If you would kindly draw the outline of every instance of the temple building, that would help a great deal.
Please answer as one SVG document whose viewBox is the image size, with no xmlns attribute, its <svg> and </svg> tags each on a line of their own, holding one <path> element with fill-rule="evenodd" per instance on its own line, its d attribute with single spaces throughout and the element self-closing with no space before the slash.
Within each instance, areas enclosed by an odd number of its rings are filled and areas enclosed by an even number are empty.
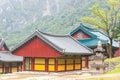
<svg viewBox="0 0 120 80">
<path fill-rule="evenodd" d="M 96 49 L 98 41 L 101 41 L 101 44 L 104 46 L 102 47 L 106 49 L 106 45 L 109 45 L 110 43 L 110 41 L 107 35 L 103 32 L 97 29 L 92 29 L 94 28 L 87 27 L 82 24 L 80 24 L 80 26 L 76 28 L 72 31 L 71 30 L 70 34 L 74 39 L 79 40 L 77 41 L 88 47 L 94 50 L 95 47 Z M 113 46 L 114 56 L 120 56 L 119 50 L 120 52 L 119 43 L 119 42 L 115 40 L 113 40 Z M 109 54 L 104 54 L 107 55 Z"/>
<path fill-rule="evenodd" d="M 93 54 L 93 50 L 81 44 L 76 40 L 74 39 L 69 35 L 55 35 L 44 33 L 38 30 L 37 29 L 34 33 L 24 40 L 18 44 L 12 49 L 12 53 L 15 55 L 19 56 L 23 56 L 24 58 L 24 59 L 22 63 L 22 70 L 25 71 L 37 71 L 52 72 L 69 71 L 80 70 L 82 69 L 82 65 L 88 66 L 88 59 L 85 59 L 85 63 L 83 65 L 82 62 L 82 57 L 84 56 L 88 56 L 92 54 Z"/>
<path fill-rule="evenodd" d="M 9 50 L 6 44 L 3 39 L 0 39 L 0 73 L 5 73 L 16 72 L 21 71 L 22 67 L 22 65 L 21 67 L 22 63 L 23 57 L 13 55 Z"/>
</svg>

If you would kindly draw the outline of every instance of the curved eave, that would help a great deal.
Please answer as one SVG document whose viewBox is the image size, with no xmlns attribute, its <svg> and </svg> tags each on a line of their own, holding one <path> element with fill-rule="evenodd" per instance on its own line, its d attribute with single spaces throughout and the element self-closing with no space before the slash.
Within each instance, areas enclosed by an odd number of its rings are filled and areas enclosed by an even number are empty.
<svg viewBox="0 0 120 80">
<path fill-rule="evenodd" d="M 86 29 L 86 26 L 82 25 L 80 25 L 80 26 L 76 28 L 71 32 L 70 31 L 70 35 L 72 35 L 78 31 L 80 30 L 87 34 L 88 35 L 92 37 L 98 37 L 90 32 L 88 32 L 90 31 Z"/>
<path fill-rule="evenodd" d="M 24 60 L 19 61 L 15 61 L 11 60 L 13 61 L 5 60 L 0 60 L 0 62 L 22 62 Z"/>
<path fill-rule="evenodd" d="M 63 38 L 64 37 L 68 37 L 78 44 L 83 47 L 87 50 L 89 51 L 86 51 L 92 54 L 92 50 L 89 48 L 81 44 L 76 40 L 73 38 L 71 37 L 73 36 L 67 35 L 54 35 L 45 33 L 38 31 L 43 34 L 44 34 L 43 37 L 45 35 L 53 37 L 59 37 Z M 83 51 L 75 52 L 69 52 L 65 50 L 67 49 L 63 49 L 58 52 L 65 53 L 76 54 L 87 53 Z M 49 42 L 51 42 L 50 40 Z M 56 45 L 55 43 L 54 45 Z"/>
<path fill-rule="evenodd" d="M 16 47 L 11 50 L 14 51 L 18 48 L 25 44 L 26 42 L 30 40 L 34 37 L 36 36 L 40 39 L 44 41 L 46 43 L 51 46 L 59 52 L 62 53 L 76 54 L 85 55 L 89 55 L 90 52 L 92 54 L 93 51 L 89 48 L 81 44 L 76 40 L 74 39 L 69 35 L 54 35 L 41 32 L 38 30 L 30 36 L 22 42 L 20 43 L 16 46 L 14 46 Z M 57 56 L 34 56 L 28 55 L 23 57 L 58 57 L 63 56 L 61 54 Z M 70 39 L 67 41 L 71 41 L 71 42 L 75 44 L 73 45 L 74 44 L 68 45 L 70 46 L 64 46 L 63 42 L 64 43 L 68 44 L 67 43 L 66 41 L 63 41 L 67 39 Z M 61 40 L 57 42 L 54 42 L 54 40 L 57 41 L 60 37 Z M 81 50 L 77 49 L 80 48 L 82 48 L 86 51 L 81 51 L 82 49 Z M 76 45 L 77 46 L 78 46 L 78 48 L 75 47 L 72 47 Z M 61 47 L 61 42 L 63 44 Z M 66 50 L 62 48 L 66 47 L 64 48 L 66 48 Z M 67 47 L 71 46 L 70 48 Z M 73 49 L 74 51 L 70 50 Z M 76 49 L 78 51 L 75 51 Z"/>
<path fill-rule="evenodd" d="M 93 53 L 78 53 L 70 52 L 66 52 L 62 54 L 71 55 L 93 55 Z"/>
<path fill-rule="evenodd" d="M 97 46 L 99 40 L 100 42 L 101 40 L 102 44 L 106 44 L 106 42 L 107 41 L 96 38 L 89 38 L 91 39 L 86 39 L 82 40 L 78 39 L 78 43 L 79 42 L 85 45 L 85 46 L 92 47 Z"/>
<path fill-rule="evenodd" d="M 41 58 L 58 58 L 63 56 L 63 54 L 61 54 L 57 56 L 47 56 L 49 55 L 45 56 L 37 56 L 39 55 L 35 56 L 27 55 L 28 56 L 24 55 L 24 57 L 34 57 L 38 58 L 36 57 Z M 19 56 L 21 56 L 20 54 Z"/>
<path fill-rule="evenodd" d="M 18 56 L 14 55 L 10 52 L 8 51 L 3 51 L 5 52 L 0 52 L 0 61 L 3 62 L 22 62 L 23 61 L 23 57 L 22 56 Z"/>
<path fill-rule="evenodd" d="M 78 42 L 80 41 L 73 39 L 75 38 L 72 38 L 73 37 L 69 35 L 74 41 L 80 45 L 86 48 L 89 52 L 89 53 L 93 54 L 93 50 L 89 48 L 81 43 Z M 83 53 L 82 51 L 81 53 Z M 84 53 L 86 53 L 85 51 Z"/>
<path fill-rule="evenodd" d="M 28 41 L 32 39 L 32 38 L 36 36 L 41 39 L 54 48 L 58 51 L 59 51 L 59 52 L 63 50 L 64 49 L 62 49 L 56 45 L 55 45 L 45 38 L 43 38 L 45 37 L 39 34 L 41 32 L 37 31 L 35 32 L 30 36 L 23 41 L 22 41 L 13 48 L 12 47 L 11 51 L 14 51 L 23 45 Z"/>
</svg>

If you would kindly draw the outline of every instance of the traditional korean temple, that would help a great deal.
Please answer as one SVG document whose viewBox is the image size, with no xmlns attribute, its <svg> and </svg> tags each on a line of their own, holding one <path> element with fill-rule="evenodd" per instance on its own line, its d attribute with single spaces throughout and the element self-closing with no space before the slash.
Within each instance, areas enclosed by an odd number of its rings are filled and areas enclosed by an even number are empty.
<svg viewBox="0 0 120 80">
<path fill-rule="evenodd" d="M 3 39 L 0 39 L 0 73 L 4 73 L 17 72 L 21 70 L 21 63 L 23 59 L 23 57 L 13 55 L 9 50 L 6 44 Z"/>
<path fill-rule="evenodd" d="M 72 31 L 71 32 L 70 34 L 74 39 L 79 40 L 77 41 L 88 47 L 92 49 L 96 48 L 97 46 L 98 41 L 101 41 L 104 48 L 105 48 L 106 43 L 107 44 L 110 44 L 110 41 L 107 35 L 101 31 L 99 30 L 84 26 L 83 24 L 80 24 L 80 26 L 76 28 Z M 119 56 L 120 55 L 119 50 L 120 52 L 119 43 L 119 42 L 115 40 L 113 40 L 113 44 L 114 52 L 115 53 L 114 56 Z"/>
<path fill-rule="evenodd" d="M 69 35 L 55 35 L 44 33 L 38 30 L 35 31 L 35 32 L 23 41 L 21 42 L 12 49 L 12 52 L 14 55 L 23 56 L 24 58 L 22 66 L 22 70 L 25 71 L 37 71 L 54 72 L 67 71 L 80 70 L 82 69 L 82 65 L 88 66 L 88 60 L 87 58 L 84 64 L 82 64 L 82 56 L 88 56 L 92 54 L 94 52 L 91 49 L 81 44 L 76 40 L 74 39 Z"/>
</svg>

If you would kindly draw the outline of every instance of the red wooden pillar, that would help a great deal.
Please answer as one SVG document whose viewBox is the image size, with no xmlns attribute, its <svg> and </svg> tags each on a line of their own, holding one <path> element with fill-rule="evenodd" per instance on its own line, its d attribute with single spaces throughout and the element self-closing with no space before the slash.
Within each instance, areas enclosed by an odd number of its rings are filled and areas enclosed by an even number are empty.
<svg viewBox="0 0 120 80">
<path fill-rule="evenodd" d="M 19 72 L 19 63 L 17 63 L 17 72 Z"/>
<path fill-rule="evenodd" d="M 67 60 L 65 58 L 65 71 L 67 71 Z"/>
<path fill-rule="evenodd" d="M 2 73 L 4 73 L 4 63 L 2 63 Z"/>
<path fill-rule="evenodd" d="M 82 70 L 82 57 L 81 55 L 80 64 L 80 70 Z"/>
<path fill-rule="evenodd" d="M 19 62 L 18 67 L 18 72 L 22 71 L 22 64 L 23 63 Z"/>
<path fill-rule="evenodd" d="M 22 61 L 20 64 L 20 71 L 22 71 Z"/>
<path fill-rule="evenodd" d="M 73 59 L 73 70 L 75 70 L 75 59 Z"/>
<path fill-rule="evenodd" d="M 31 58 L 31 70 L 34 71 L 34 58 Z"/>
<path fill-rule="evenodd" d="M 58 61 L 59 60 L 55 59 L 55 72 L 58 72 Z"/>
<path fill-rule="evenodd" d="M 45 61 L 45 71 L 48 72 L 48 58 L 46 58 Z"/>
<path fill-rule="evenodd" d="M 85 56 L 85 67 L 88 68 L 88 56 Z"/>
<path fill-rule="evenodd" d="M 25 57 L 22 63 L 22 71 L 25 71 Z"/>
<path fill-rule="evenodd" d="M 11 73 L 12 71 L 12 63 L 9 63 L 10 71 Z"/>
</svg>

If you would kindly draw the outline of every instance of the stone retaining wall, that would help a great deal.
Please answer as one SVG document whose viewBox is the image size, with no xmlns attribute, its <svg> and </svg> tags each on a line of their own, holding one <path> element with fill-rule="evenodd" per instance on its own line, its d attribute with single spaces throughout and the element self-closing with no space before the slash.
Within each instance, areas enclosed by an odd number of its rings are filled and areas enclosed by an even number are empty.
<svg viewBox="0 0 120 80">
<path fill-rule="evenodd" d="M 105 62 L 109 65 L 108 66 L 105 71 L 106 72 L 108 72 L 116 68 L 114 67 L 119 64 L 120 64 L 120 62 Z"/>
</svg>

